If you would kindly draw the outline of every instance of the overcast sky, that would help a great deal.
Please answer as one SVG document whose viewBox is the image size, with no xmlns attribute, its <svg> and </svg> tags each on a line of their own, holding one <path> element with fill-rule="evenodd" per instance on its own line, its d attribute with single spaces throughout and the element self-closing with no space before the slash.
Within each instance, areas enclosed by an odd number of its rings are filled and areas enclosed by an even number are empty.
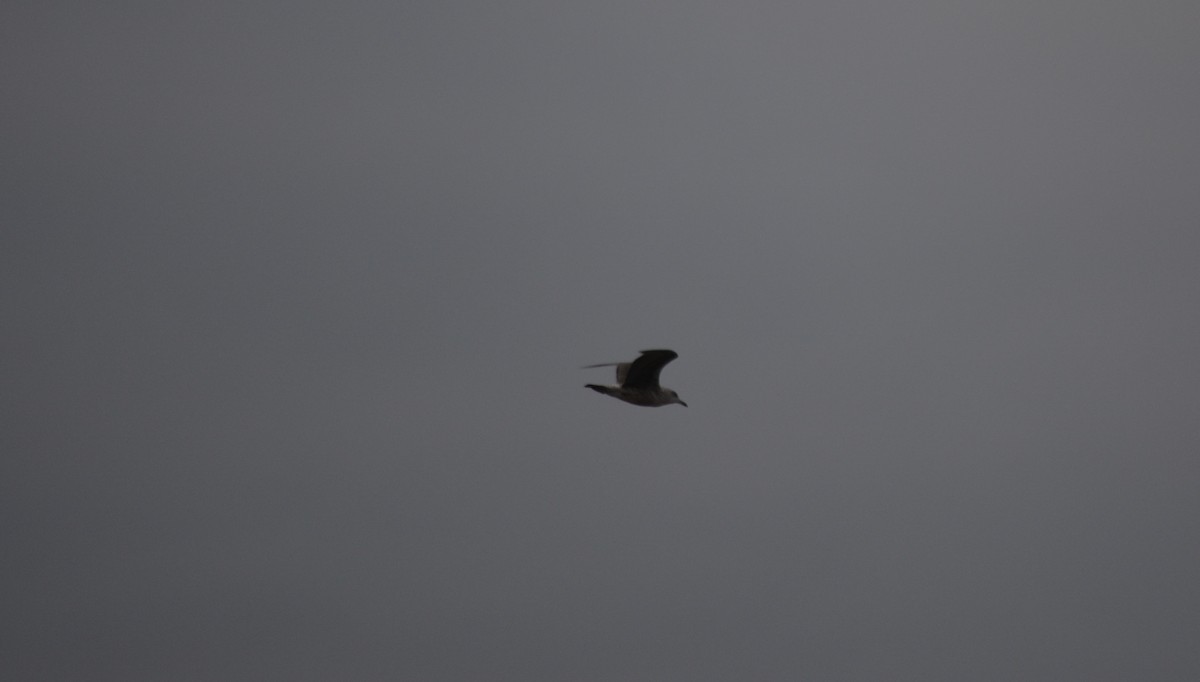
<svg viewBox="0 0 1200 682">
<path fill-rule="evenodd" d="M 1197 680 L 1200 668 L 1200 3 L 1163 1 L 847 2 L 17 2 L 0 9 L 0 276 L 3 426 L 0 430 L 0 677 L 9 680 L 187 681 L 332 680 L 494 681 L 961 680 Z M 581 365 L 630 359 L 646 347 L 678 350 L 662 377 L 691 407 L 637 408 L 583 389 L 612 375 Z"/>
</svg>

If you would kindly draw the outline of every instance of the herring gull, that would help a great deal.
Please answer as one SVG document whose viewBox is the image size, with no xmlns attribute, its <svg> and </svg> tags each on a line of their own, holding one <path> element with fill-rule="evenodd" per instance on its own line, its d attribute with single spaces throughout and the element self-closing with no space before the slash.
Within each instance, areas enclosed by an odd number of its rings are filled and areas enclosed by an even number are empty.
<svg viewBox="0 0 1200 682">
<path fill-rule="evenodd" d="M 589 368 L 611 366 L 615 366 L 618 386 L 606 386 L 590 384 L 584 386 L 601 393 L 635 405 L 654 407 L 673 404 L 687 405 L 674 390 L 662 388 L 659 383 L 659 375 L 664 366 L 679 356 L 673 350 L 647 350 L 641 352 L 640 356 L 631 362 L 619 363 L 604 363 L 586 366 Z"/>
</svg>

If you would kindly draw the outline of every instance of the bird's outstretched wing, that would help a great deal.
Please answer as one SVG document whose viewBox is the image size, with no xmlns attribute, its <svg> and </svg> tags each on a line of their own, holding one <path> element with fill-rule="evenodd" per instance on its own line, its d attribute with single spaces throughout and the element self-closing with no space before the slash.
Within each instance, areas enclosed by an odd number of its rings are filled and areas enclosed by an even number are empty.
<svg viewBox="0 0 1200 682">
<path fill-rule="evenodd" d="M 592 368 L 613 366 L 616 367 L 616 383 L 621 386 L 625 383 L 628 372 L 632 363 L 626 362 L 624 363 L 602 363 L 584 366 L 584 368 Z"/>
<path fill-rule="evenodd" d="M 621 384 L 628 388 L 659 388 L 659 375 L 664 366 L 678 357 L 677 353 L 671 350 L 647 350 L 641 351 L 641 355 L 630 364 Z M 620 366 L 617 372 L 620 376 Z"/>
</svg>

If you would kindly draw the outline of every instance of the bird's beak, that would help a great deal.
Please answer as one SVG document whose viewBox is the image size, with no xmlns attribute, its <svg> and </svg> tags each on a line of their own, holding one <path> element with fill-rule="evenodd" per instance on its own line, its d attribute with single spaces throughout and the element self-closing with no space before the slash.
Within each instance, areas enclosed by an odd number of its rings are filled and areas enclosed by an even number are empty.
<svg viewBox="0 0 1200 682">
<path fill-rule="evenodd" d="M 680 404 L 685 407 L 688 407 L 687 403 L 682 401 L 679 401 L 679 405 Z"/>
</svg>

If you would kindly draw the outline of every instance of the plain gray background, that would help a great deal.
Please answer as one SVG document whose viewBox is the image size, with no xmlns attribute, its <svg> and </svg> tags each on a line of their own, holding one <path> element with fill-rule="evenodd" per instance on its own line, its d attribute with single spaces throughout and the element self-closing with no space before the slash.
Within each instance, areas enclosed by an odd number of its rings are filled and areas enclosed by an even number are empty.
<svg viewBox="0 0 1200 682">
<path fill-rule="evenodd" d="M 0 13 L 3 355 L 0 676 L 13 680 L 1055 680 L 1200 680 L 1200 6 L 1194 1 L 914 2 L 6 2 Z M 692 407 L 636 408 L 583 389 L 612 371 L 579 368 L 659 346 L 681 353 L 662 376 Z"/>
</svg>

